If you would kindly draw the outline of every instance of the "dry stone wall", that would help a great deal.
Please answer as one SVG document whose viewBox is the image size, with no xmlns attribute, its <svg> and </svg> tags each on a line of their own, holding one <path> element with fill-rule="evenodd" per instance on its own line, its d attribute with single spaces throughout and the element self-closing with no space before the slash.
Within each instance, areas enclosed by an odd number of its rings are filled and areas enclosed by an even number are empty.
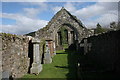
<svg viewBox="0 0 120 80">
<path fill-rule="evenodd" d="M 90 45 L 92 46 L 88 48 L 88 51 L 84 56 L 83 61 L 80 57 L 79 59 L 81 59 L 81 65 L 85 65 L 81 68 L 87 69 L 86 70 L 88 69 L 92 71 L 101 71 L 105 72 L 107 71 L 116 72 L 114 73 L 120 72 L 120 30 L 116 31 L 112 31 L 105 33 L 97 35 L 92 36 L 88 38 L 86 38 L 88 43 L 92 44 Z M 84 55 L 84 52 L 85 52 L 83 47 L 81 47 L 80 50 Z M 82 43 L 85 41 L 80 42 Z"/>
<path fill-rule="evenodd" d="M 3 71 L 8 71 L 10 76 L 14 77 L 12 78 L 17 78 L 22 76 L 28 72 L 29 63 L 28 52 L 29 42 L 29 38 L 24 36 L 20 36 L 9 34 L 8 34 L 2 33 L 4 34 L 0 34 L 1 37 L 2 35 L 2 71 L 5 72 Z"/>
</svg>

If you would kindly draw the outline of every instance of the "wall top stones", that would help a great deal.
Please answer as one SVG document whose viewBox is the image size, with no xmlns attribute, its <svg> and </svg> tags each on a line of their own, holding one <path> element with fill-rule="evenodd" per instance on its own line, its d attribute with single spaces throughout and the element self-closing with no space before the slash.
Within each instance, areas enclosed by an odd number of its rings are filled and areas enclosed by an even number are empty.
<svg viewBox="0 0 120 80">
<path fill-rule="evenodd" d="M 33 37 L 29 38 L 31 37 L 16 35 L 12 34 L 0 33 L 0 35 L 2 38 L 2 71 L 7 71 L 9 72 L 9 76 L 12 76 L 14 78 L 18 78 L 22 76 L 28 72 L 29 63 L 28 50 L 29 46 L 29 42 L 32 38 Z"/>
</svg>

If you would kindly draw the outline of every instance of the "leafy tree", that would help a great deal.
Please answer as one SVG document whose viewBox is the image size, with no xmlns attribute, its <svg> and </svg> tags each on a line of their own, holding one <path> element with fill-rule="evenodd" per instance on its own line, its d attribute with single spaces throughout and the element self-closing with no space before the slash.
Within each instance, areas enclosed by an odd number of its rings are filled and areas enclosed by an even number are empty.
<svg viewBox="0 0 120 80">
<path fill-rule="evenodd" d="M 95 34 L 97 34 L 105 32 L 105 29 L 103 28 L 102 27 L 98 22 L 96 29 L 95 30 Z"/>
<path fill-rule="evenodd" d="M 119 29 L 119 25 L 118 26 L 117 23 L 118 22 L 111 22 L 110 24 L 110 28 L 115 29 L 113 30 Z M 118 23 L 119 24 L 119 22 Z"/>
<path fill-rule="evenodd" d="M 61 32 L 62 40 L 62 45 L 65 44 L 67 44 L 68 43 L 67 38 L 67 34 L 68 36 L 66 28 L 64 26 L 60 28 L 59 31 Z"/>
</svg>

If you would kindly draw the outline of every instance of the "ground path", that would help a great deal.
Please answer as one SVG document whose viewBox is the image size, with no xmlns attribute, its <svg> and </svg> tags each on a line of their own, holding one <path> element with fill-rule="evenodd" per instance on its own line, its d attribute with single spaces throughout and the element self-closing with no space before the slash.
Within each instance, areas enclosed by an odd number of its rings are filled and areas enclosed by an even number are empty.
<svg viewBox="0 0 120 80">
<path fill-rule="evenodd" d="M 78 69 L 74 67 L 76 67 L 76 61 L 75 63 L 76 59 L 72 56 L 74 55 L 73 52 L 69 51 L 65 51 L 63 50 L 61 51 L 57 51 L 57 53 L 53 58 L 53 62 L 50 64 L 43 64 L 43 70 L 42 71 L 39 75 L 35 76 L 37 75 L 28 74 L 23 77 L 24 78 L 76 78 L 77 76 L 76 69 Z"/>
</svg>

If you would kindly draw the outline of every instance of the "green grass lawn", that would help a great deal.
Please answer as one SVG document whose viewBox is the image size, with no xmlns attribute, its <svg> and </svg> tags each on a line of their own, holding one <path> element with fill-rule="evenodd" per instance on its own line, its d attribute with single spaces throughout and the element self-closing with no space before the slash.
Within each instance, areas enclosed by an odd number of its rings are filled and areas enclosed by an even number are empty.
<svg viewBox="0 0 120 80">
<path fill-rule="evenodd" d="M 69 60 L 70 56 L 69 57 L 70 52 L 66 52 L 62 50 L 63 51 L 57 51 L 57 53 L 53 58 L 53 62 L 50 64 L 43 64 L 43 68 L 42 73 L 41 71 L 39 75 L 29 74 L 23 76 L 23 78 L 75 78 L 76 77 L 75 74 L 76 69 L 75 71 L 76 68 L 74 68 L 74 60 L 76 59 L 72 58 L 70 62 Z"/>
</svg>

